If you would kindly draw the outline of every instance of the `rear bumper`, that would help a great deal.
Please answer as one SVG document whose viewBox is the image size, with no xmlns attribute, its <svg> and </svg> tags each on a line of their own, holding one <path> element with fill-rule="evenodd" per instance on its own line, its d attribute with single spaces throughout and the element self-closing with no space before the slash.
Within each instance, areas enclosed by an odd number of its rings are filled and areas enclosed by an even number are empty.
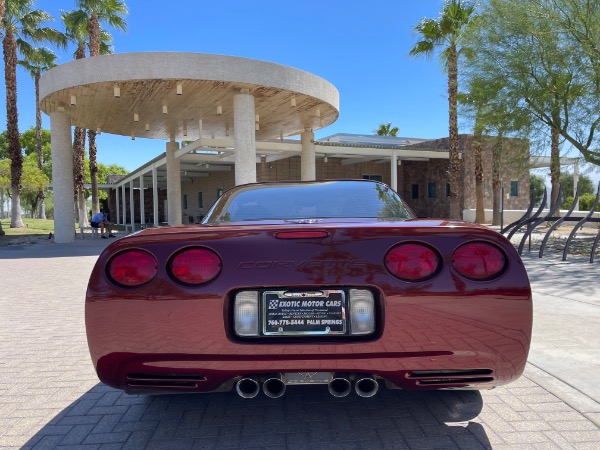
<svg viewBox="0 0 600 450">
<path fill-rule="evenodd" d="M 529 288 L 471 295 L 457 294 L 409 296 L 404 292 L 383 294 L 381 298 L 383 314 L 377 325 L 377 334 L 372 339 L 363 341 L 336 339 L 281 341 L 271 337 L 252 342 L 236 339 L 232 334 L 227 296 L 172 298 L 168 299 L 89 297 L 86 305 L 86 327 L 91 355 L 100 380 L 113 387 L 134 393 L 179 392 L 207 392 L 230 389 L 235 381 L 243 377 L 298 372 L 360 373 L 384 379 L 395 386 L 405 389 L 487 389 L 514 381 L 524 370 L 531 338 L 531 300 Z"/>
<path fill-rule="evenodd" d="M 366 355 L 342 358 L 326 355 L 295 360 L 250 358 L 231 360 L 220 358 L 181 356 L 175 358 L 162 355 L 134 355 L 121 353 L 108 355 L 99 361 L 96 368 L 101 381 L 113 387 L 133 393 L 170 392 L 207 392 L 231 389 L 237 380 L 247 377 L 263 377 L 294 372 L 324 372 L 354 374 L 364 374 L 388 381 L 388 385 L 403 389 L 488 389 L 514 381 L 523 371 L 524 363 L 519 367 L 508 367 L 485 355 L 433 355 L 397 356 L 377 357 Z"/>
</svg>

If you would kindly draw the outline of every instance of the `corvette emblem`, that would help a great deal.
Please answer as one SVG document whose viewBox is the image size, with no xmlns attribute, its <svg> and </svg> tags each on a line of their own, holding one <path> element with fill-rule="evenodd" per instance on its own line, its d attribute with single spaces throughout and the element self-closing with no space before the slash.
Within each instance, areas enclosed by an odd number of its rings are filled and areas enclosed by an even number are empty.
<svg viewBox="0 0 600 450">
<path fill-rule="evenodd" d="M 300 377 L 304 379 L 306 381 L 310 381 L 313 377 L 317 375 L 317 372 L 299 372 Z"/>
</svg>

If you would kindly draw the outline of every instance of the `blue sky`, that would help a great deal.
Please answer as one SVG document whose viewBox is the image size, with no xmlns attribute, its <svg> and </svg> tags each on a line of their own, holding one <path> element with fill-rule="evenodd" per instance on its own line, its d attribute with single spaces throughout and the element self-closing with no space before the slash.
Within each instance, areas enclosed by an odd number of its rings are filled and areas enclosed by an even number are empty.
<svg viewBox="0 0 600 450">
<path fill-rule="evenodd" d="M 317 138 L 339 133 L 372 134 L 379 124 L 389 122 L 399 127 L 401 136 L 431 138 L 448 136 L 446 81 L 436 57 L 430 60 L 409 58 L 408 52 L 417 39 L 412 28 L 422 17 L 436 18 L 443 4 L 442 0 L 355 2 L 339 0 L 305 0 L 301 2 L 262 0 L 251 2 L 244 0 L 223 0 L 214 2 L 147 0 L 128 0 L 127 33 L 113 31 L 115 53 L 147 51 L 181 51 L 230 55 L 269 61 L 294 67 L 318 75 L 336 86 L 340 94 L 340 117 L 335 123 L 315 133 Z M 131 171 L 165 150 L 165 142 L 103 134 L 98 138 L 98 160 L 105 164 L 119 164 Z M 35 123 L 33 81 L 25 71 L 18 69 L 19 128 L 23 132 Z M 74 9 L 74 0 L 38 0 L 36 7 L 52 14 L 56 20 L 52 26 L 63 30 L 59 12 Z M 66 52 L 59 52 L 59 64 L 71 61 L 74 50 L 72 46 Z M 0 112 L 3 130 L 6 123 L 4 107 Z M 43 126 L 49 129 L 49 117 L 43 114 Z M 5 94 L 3 89 L 0 95 L 4 105 Z M 460 132 L 469 133 L 470 129 L 463 127 Z"/>
</svg>

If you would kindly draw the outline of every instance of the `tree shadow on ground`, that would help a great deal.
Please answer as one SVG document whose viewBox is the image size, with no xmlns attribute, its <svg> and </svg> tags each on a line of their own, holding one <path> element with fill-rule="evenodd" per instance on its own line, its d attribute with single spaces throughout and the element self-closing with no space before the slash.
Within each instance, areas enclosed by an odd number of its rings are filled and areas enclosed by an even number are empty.
<svg viewBox="0 0 600 450">
<path fill-rule="evenodd" d="M 423 448 L 491 448 L 484 427 L 475 420 L 483 408 L 482 395 L 476 391 L 409 391 L 380 389 L 375 397 L 363 398 L 353 393 L 343 398 L 332 397 L 325 386 L 290 386 L 283 397 L 274 400 L 261 394 L 253 399 L 242 399 L 235 392 L 192 395 L 133 396 L 98 384 L 45 425 L 23 448 L 88 448 L 165 449 L 219 448 L 238 449 L 278 448 L 282 449 L 305 448 L 317 449 L 388 448 L 400 449 Z"/>
</svg>

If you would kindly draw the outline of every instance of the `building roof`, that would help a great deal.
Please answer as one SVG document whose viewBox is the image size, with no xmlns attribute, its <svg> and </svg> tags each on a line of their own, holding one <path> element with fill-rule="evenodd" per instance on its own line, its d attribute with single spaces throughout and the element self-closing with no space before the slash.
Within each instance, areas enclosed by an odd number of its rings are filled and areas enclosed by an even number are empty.
<svg viewBox="0 0 600 450">
<path fill-rule="evenodd" d="M 256 140 L 270 139 L 296 135 L 308 128 L 315 130 L 332 124 L 339 116 L 339 93 L 332 84 L 313 74 L 283 65 L 239 57 L 193 53 L 153 52 L 141 52 L 98 56 L 72 61 L 48 70 L 40 80 L 40 101 L 42 110 L 49 115 L 58 110 L 67 113 L 75 126 L 119 135 L 167 140 L 193 141 L 203 137 L 217 139 L 233 136 L 233 97 L 241 93 L 248 93 L 254 96 L 256 115 Z"/>
</svg>

